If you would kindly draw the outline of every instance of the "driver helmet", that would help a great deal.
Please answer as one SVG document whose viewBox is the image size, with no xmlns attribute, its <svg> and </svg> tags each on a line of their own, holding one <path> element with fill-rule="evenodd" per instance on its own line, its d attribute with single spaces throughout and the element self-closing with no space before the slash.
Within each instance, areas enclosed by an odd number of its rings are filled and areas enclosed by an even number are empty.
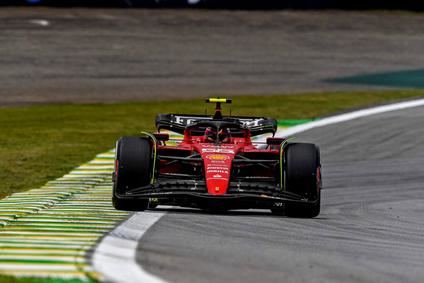
<svg viewBox="0 0 424 283">
<path fill-rule="evenodd" d="M 220 129 L 218 133 L 218 137 L 220 141 L 224 141 L 224 143 L 229 136 L 229 133 L 227 129 L 225 128 L 221 128 L 223 129 Z"/>
<path fill-rule="evenodd" d="M 204 135 L 208 140 L 215 141 L 216 139 L 216 130 L 211 127 L 207 127 L 204 133 Z"/>
</svg>

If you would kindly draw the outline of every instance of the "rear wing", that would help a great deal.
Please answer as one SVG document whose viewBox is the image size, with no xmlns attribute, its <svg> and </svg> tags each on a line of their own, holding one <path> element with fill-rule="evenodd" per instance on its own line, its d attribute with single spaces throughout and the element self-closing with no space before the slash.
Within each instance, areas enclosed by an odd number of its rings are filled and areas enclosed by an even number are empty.
<svg viewBox="0 0 424 283">
<path fill-rule="evenodd" d="M 158 131 L 164 129 L 181 134 L 183 134 L 186 127 L 191 124 L 201 121 L 208 120 L 213 120 L 214 118 L 210 116 L 202 115 L 174 114 L 158 114 L 156 118 L 156 127 Z M 222 120 L 227 120 L 238 121 L 244 126 L 250 130 L 252 136 L 255 136 L 267 133 L 271 133 L 274 135 L 277 130 L 277 122 L 274 118 L 258 117 L 233 116 L 229 117 L 222 117 Z"/>
</svg>

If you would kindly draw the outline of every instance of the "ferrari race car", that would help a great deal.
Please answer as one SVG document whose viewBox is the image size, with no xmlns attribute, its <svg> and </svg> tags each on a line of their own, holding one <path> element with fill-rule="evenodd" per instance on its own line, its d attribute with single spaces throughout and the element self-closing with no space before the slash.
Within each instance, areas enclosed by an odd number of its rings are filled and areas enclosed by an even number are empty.
<svg viewBox="0 0 424 283">
<path fill-rule="evenodd" d="M 157 133 L 145 133 L 141 136 L 122 137 L 117 142 L 116 149 L 115 170 L 113 174 L 113 206 L 119 210 L 141 211 L 161 205 L 167 205 L 198 208 L 213 211 L 224 211 L 232 209 L 270 209 L 273 214 L 300 217 L 316 217 L 320 212 L 321 169 L 319 148 L 314 144 L 289 142 L 286 138 L 276 137 L 277 123 L 275 119 L 260 117 L 222 116 L 221 103 L 231 103 L 231 99 L 217 98 L 208 98 L 207 102 L 216 104 L 214 116 L 199 115 L 159 114 L 156 119 Z M 172 138 L 168 132 L 180 134 L 182 138 Z M 256 141 L 257 136 L 270 135 L 262 141 Z"/>
</svg>

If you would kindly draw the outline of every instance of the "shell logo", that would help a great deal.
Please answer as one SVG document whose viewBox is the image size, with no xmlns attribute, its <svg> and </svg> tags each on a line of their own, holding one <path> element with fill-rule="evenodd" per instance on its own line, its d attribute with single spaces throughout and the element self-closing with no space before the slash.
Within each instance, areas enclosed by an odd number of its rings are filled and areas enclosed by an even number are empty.
<svg viewBox="0 0 424 283">
<path fill-rule="evenodd" d="M 220 160 L 218 161 L 228 160 L 230 157 L 226 155 L 220 154 L 210 154 L 212 155 L 207 155 L 206 158 L 212 160 Z"/>
</svg>

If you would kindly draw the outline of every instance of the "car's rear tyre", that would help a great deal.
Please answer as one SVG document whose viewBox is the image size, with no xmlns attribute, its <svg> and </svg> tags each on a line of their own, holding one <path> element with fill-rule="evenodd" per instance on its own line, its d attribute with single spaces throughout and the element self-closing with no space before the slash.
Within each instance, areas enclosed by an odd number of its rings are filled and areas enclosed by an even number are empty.
<svg viewBox="0 0 424 283">
<path fill-rule="evenodd" d="M 307 203 L 287 202 L 281 207 L 270 209 L 275 214 L 280 215 L 284 215 L 292 217 L 302 217 L 309 218 L 316 217 L 320 212 L 321 171 L 320 158 L 320 153 L 319 149 L 316 145 L 307 143 L 293 143 L 286 146 L 284 154 L 285 160 L 285 187 L 286 191 L 302 196 L 314 202 L 312 203 Z"/>
<path fill-rule="evenodd" d="M 117 196 L 118 194 L 123 195 L 132 189 L 145 186 L 150 184 L 153 168 L 152 163 L 152 146 L 150 142 L 147 138 L 137 137 L 123 137 L 117 142 L 116 151 L 116 166 L 114 176 L 112 203 L 115 208 L 119 210 L 136 211 L 142 211 L 147 209 L 149 204 L 148 200 L 131 199 L 130 197 L 121 198 Z"/>
</svg>

